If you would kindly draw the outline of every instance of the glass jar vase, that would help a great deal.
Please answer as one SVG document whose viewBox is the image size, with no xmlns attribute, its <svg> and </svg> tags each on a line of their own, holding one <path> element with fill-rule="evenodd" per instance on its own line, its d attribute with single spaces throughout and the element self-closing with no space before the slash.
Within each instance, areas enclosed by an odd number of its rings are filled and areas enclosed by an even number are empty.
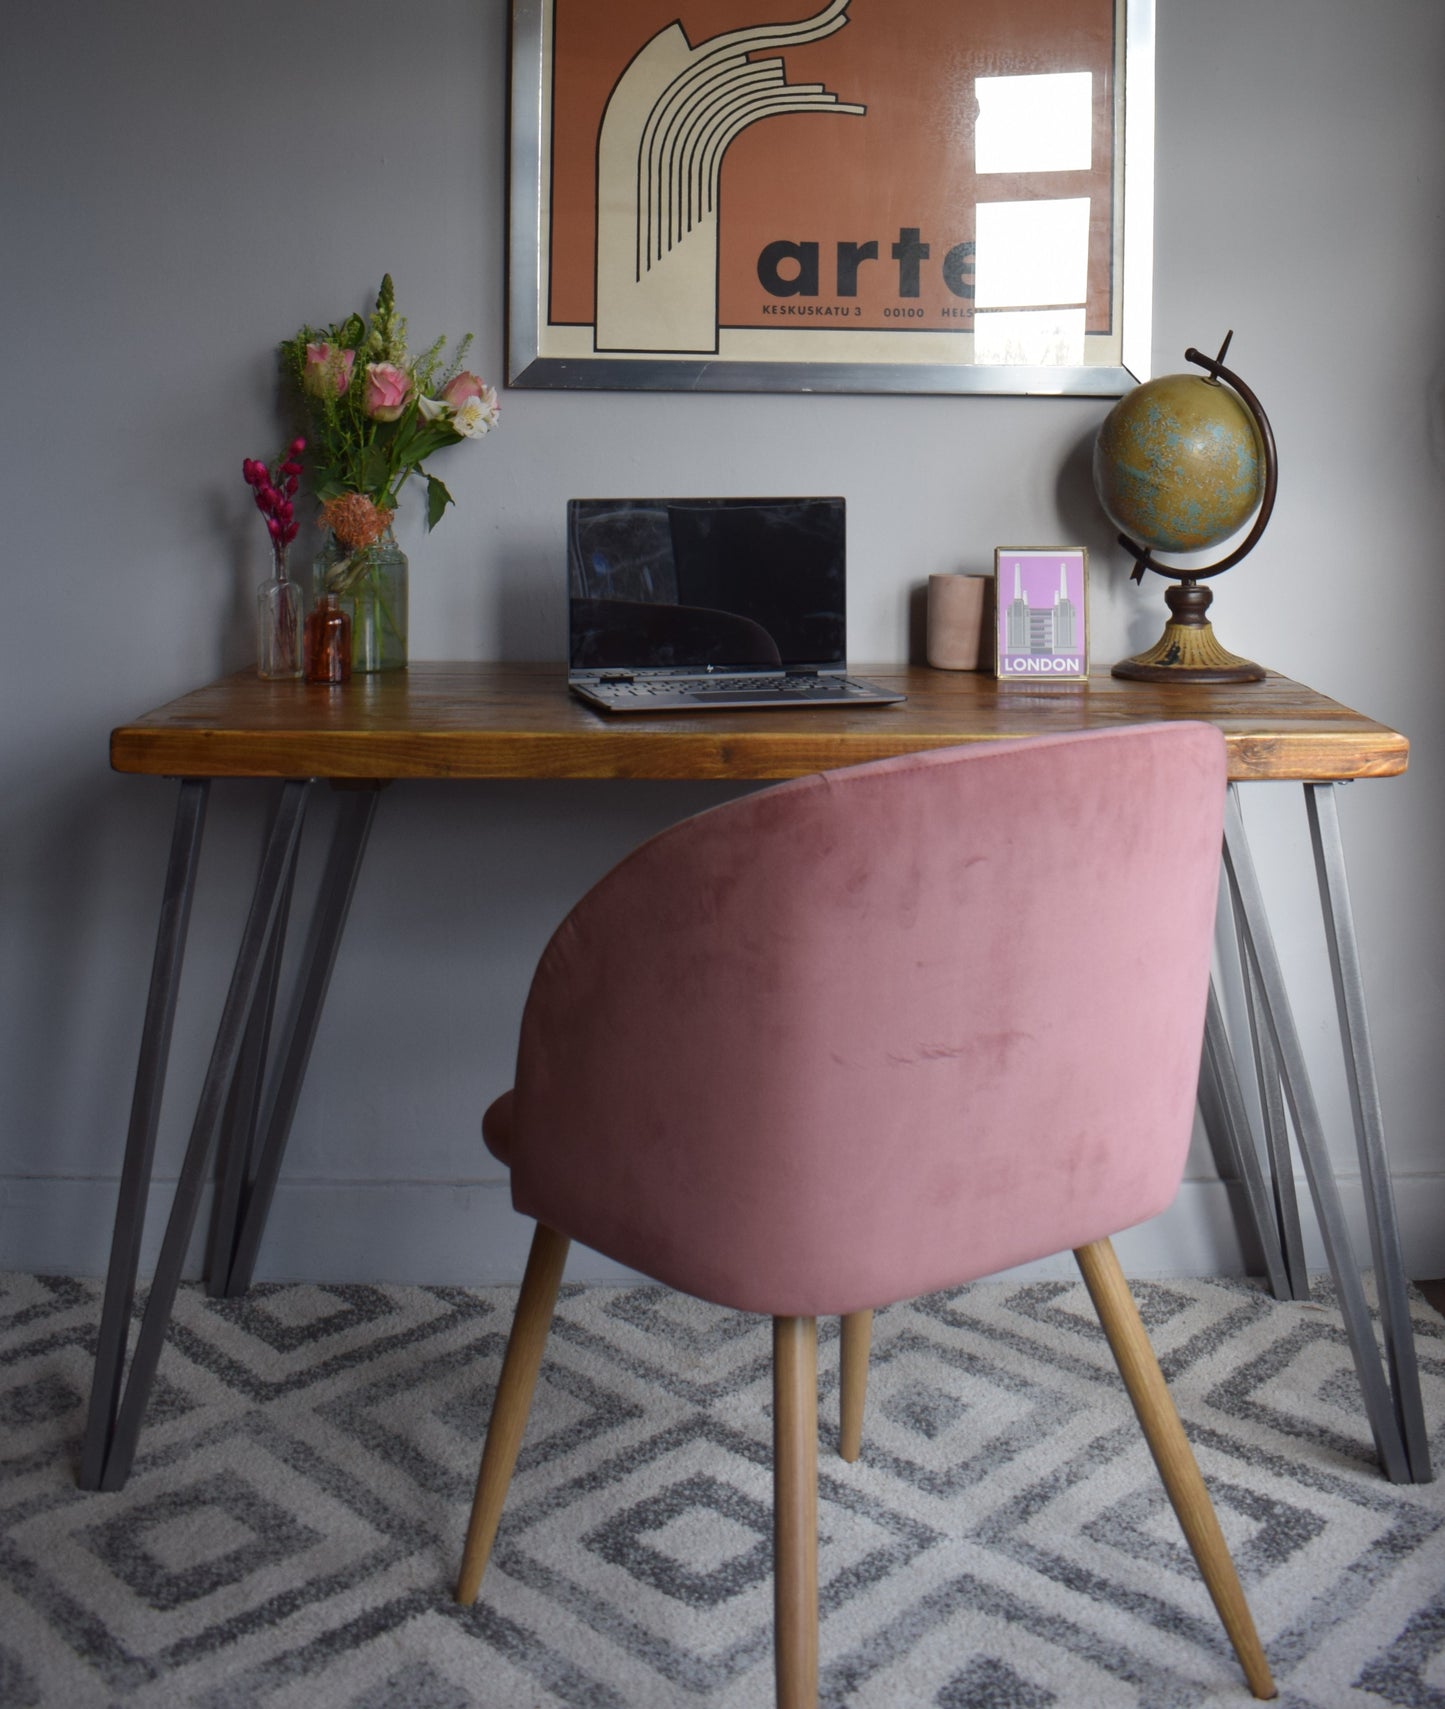
<svg viewBox="0 0 1445 1709">
<path fill-rule="evenodd" d="M 350 620 L 352 672 L 363 674 L 403 669 L 408 660 L 408 594 L 409 568 L 407 558 L 389 530 L 376 542 L 354 550 L 348 549 L 329 533 L 313 565 L 313 603 L 328 593 L 334 594 Z"/>
</svg>

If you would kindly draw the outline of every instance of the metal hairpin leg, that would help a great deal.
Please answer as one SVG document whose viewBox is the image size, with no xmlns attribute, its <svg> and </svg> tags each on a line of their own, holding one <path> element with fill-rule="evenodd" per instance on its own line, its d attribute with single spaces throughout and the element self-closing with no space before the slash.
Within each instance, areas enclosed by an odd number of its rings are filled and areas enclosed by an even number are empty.
<svg viewBox="0 0 1445 1709">
<path fill-rule="evenodd" d="M 246 1186 L 227 1267 L 221 1270 L 225 1286 L 216 1290 L 231 1298 L 244 1293 L 249 1286 L 325 998 L 379 798 L 379 785 L 344 791 L 301 978 L 297 1011 L 289 1033 L 266 1133 L 251 1180 Z"/>
<path fill-rule="evenodd" d="M 209 791 L 208 780 L 189 779 L 181 781 L 144 1021 L 99 1332 L 90 1403 L 79 1476 L 81 1488 L 99 1489 L 119 1397 L 153 1154 Z"/>
<path fill-rule="evenodd" d="M 1383 1138 L 1383 1122 L 1368 1027 L 1363 984 L 1338 819 L 1336 785 L 1311 783 L 1304 788 L 1331 966 L 1378 1291 L 1382 1325 L 1396 1413 L 1414 1481 L 1431 1481 L 1432 1475 L 1414 1342 L 1406 1294 L 1402 1246 Z"/>
<path fill-rule="evenodd" d="M 1227 1163 L 1241 1186 L 1248 1215 L 1262 1255 L 1271 1288 L 1277 1299 L 1291 1298 L 1291 1286 L 1274 1209 L 1268 1194 L 1215 987 L 1211 979 L 1208 996 L 1203 1057 L 1201 1065 L 1201 1093 L 1205 1101 L 1206 1123 L 1218 1163 Z"/>
<path fill-rule="evenodd" d="M 1263 1120 L 1266 1151 L 1270 1167 L 1274 1209 L 1290 1290 L 1276 1297 L 1306 1301 L 1311 1299 L 1280 1067 L 1263 1014 L 1264 999 L 1255 967 L 1245 948 L 1246 928 L 1238 891 L 1231 886 L 1231 908 L 1258 1093 Z"/>
<path fill-rule="evenodd" d="M 121 1489 L 128 1476 L 220 1121 L 261 981 L 263 968 L 295 858 L 309 784 L 296 779 L 283 784 L 281 801 L 268 839 L 154 1275 L 123 1392 L 119 1381 L 129 1315 L 129 1296 L 103 1328 L 80 1480 L 82 1488 Z M 138 1145 L 134 1170 L 128 1154 L 122 1192 L 125 1227 L 118 1213 L 112 1277 L 125 1250 L 127 1275 L 115 1291 L 132 1295 L 154 1145 Z M 146 1095 L 158 1105 L 162 1072 Z M 149 1011 L 143 1054 L 152 1046 Z M 177 945 L 171 977 L 178 980 L 180 957 Z M 155 1110 L 146 1111 L 153 1143 Z"/>
<path fill-rule="evenodd" d="M 260 984 L 256 993 L 231 1086 L 221 1130 L 221 1169 L 214 1201 L 206 1261 L 206 1292 L 212 1297 L 224 1297 L 233 1247 L 255 1152 L 260 1107 L 295 876 L 299 843 L 288 872 L 267 944 Z"/>
<path fill-rule="evenodd" d="M 1339 1294 L 1344 1323 L 1380 1463 L 1391 1482 L 1411 1482 L 1411 1469 L 1393 1399 L 1387 1385 L 1324 1136 L 1244 830 L 1236 786 L 1231 785 L 1226 806 L 1224 848 L 1226 870 L 1242 928 L 1241 950 L 1258 984 L 1260 1008 L 1277 1062 L 1329 1263 Z"/>
</svg>

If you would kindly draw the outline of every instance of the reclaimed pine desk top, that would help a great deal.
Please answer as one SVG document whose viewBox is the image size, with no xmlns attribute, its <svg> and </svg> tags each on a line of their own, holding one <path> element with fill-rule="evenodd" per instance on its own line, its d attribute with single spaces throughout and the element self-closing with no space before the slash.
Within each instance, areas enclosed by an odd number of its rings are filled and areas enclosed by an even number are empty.
<svg viewBox="0 0 1445 1709">
<path fill-rule="evenodd" d="M 1004 684 L 989 675 L 895 666 L 857 666 L 857 673 L 909 696 L 902 705 L 854 709 L 827 707 L 649 716 L 598 714 L 568 694 L 560 665 L 416 662 L 403 672 L 356 678 L 343 688 L 261 680 L 249 669 L 195 690 L 111 732 L 111 764 L 119 772 L 162 776 L 363 779 L 779 779 L 934 747 L 1176 719 L 1204 719 L 1226 736 L 1232 781 L 1332 781 L 1399 775 L 1408 762 L 1408 738 L 1284 676 L 1244 685 L 1161 685 L 1123 681 L 1099 671 L 1086 682 Z"/>
</svg>

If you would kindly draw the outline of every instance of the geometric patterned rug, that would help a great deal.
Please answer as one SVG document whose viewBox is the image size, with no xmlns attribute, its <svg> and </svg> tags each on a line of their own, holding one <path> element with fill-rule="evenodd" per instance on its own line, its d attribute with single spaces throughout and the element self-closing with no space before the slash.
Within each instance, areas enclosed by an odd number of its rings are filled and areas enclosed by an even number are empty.
<svg viewBox="0 0 1445 1709">
<path fill-rule="evenodd" d="M 518 1471 L 478 1606 L 461 1611 L 450 1597 L 487 1412 L 515 1297 L 514 1288 L 262 1285 L 232 1303 L 182 1288 L 131 1481 L 118 1494 L 79 1493 L 74 1483 L 99 1311 L 99 1283 L 0 1275 L 0 1704 L 17 1709 L 553 1709 L 763 1709 L 772 1704 L 769 1333 L 766 1324 L 652 1287 L 564 1287 Z M 862 1461 L 836 1458 L 837 1323 L 820 1323 L 820 1541 L 822 1703 L 858 1709 L 1186 1709 L 1251 1701 L 1165 1499 L 1081 1284 L 980 1283 L 877 1314 Z M 1376 1467 L 1339 1318 L 1325 1280 L 1310 1304 L 1280 1303 L 1245 1279 L 1166 1280 L 1133 1284 L 1241 1573 L 1286 1709 L 1445 1706 L 1445 1484 L 1391 1486 Z M 1445 1321 L 1412 1297 L 1435 1463 L 1445 1460 Z"/>
</svg>

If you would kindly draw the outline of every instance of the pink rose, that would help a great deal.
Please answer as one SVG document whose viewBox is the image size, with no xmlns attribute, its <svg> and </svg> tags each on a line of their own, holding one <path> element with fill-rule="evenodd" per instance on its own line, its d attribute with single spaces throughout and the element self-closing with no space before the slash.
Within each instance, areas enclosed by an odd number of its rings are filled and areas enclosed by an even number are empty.
<svg viewBox="0 0 1445 1709">
<path fill-rule="evenodd" d="M 333 348 L 328 342 L 306 344 L 303 383 L 305 390 L 318 397 L 339 396 L 345 393 L 350 383 L 355 357 L 354 350 Z"/>
<path fill-rule="evenodd" d="M 384 422 L 394 421 L 402 414 L 410 398 L 411 380 L 407 373 L 391 363 L 367 364 L 363 405 L 364 413 L 373 420 Z"/>
<path fill-rule="evenodd" d="M 481 379 L 467 371 L 461 371 L 444 387 L 441 394 L 442 400 L 451 405 L 454 410 L 459 408 L 470 399 L 484 397 L 488 389 Z"/>
</svg>

